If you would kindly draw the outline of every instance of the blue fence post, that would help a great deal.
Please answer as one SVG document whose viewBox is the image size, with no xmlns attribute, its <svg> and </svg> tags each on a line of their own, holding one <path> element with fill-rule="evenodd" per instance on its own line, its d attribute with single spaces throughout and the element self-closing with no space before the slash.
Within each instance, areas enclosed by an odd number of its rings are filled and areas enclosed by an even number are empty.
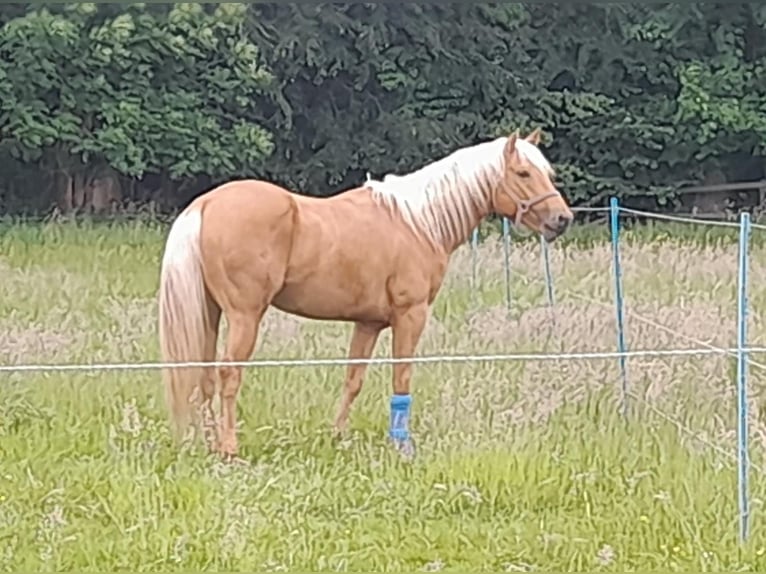
<svg viewBox="0 0 766 574">
<path fill-rule="evenodd" d="M 502 218 L 503 232 L 503 244 L 504 254 L 506 305 L 509 311 L 511 308 L 511 296 L 510 273 L 510 227 L 509 220 L 505 217 Z"/>
<path fill-rule="evenodd" d="M 748 419 L 747 386 L 748 364 L 747 339 L 748 283 L 750 220 L 750 214 L 744 211 L 740 218 L 737 312 L 737 375 L 738 445 L 738 495 L 740 518 L 740 539 L 742 543 L 748 539 L 749 521 L 748 476 L 749 467 L 748 444 Z"/>
<path fill-rule="evenodd" d="M 610 213 L 611 235 L 613 262 L 614 296 L 616 311 L 617 333 L 617 344 L 620 355 L 619 360 L 622 385 L 622 403 L 621 408 L 623 416 L 627 416 L 628 408 L 628 387 L 626 361 L 626 349 L 624 323 L 624 306 L 619 239 L 619 217 L 620 213 L 619 200 L 613 196 L 610 200 Z"/>
<path fill-rule="evenodd" d="M 473 230 L 471 241 L 472 272 L 472 288 L 475 294 L 477 286 L 477 258 L 478 242 L 479 234 L 478 227 Z"/>
</svg>

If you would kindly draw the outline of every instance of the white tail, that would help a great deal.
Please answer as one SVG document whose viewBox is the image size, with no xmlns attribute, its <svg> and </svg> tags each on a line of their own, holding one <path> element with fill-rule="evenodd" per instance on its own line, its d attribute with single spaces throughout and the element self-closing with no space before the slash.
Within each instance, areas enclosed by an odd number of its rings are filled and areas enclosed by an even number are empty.
<svg viewBox="0 0 766 574">
<path fill-rule="evenodd" d="M 181 213 L 171 227 L 166 243 L 161 266 L 159 294 L 159 338 L 163 362 L 203 361 L 208 325 L 205 290 L 200 251 L 200 236 L 202 216 L 199 208 L 191 208 Z M 194 407 L 192 401 L 203 374 L 202 368 L 175 368 L 162 370 L 166 391 L 166 399 L 177 434 L 190 423 Z"/>
</svg>

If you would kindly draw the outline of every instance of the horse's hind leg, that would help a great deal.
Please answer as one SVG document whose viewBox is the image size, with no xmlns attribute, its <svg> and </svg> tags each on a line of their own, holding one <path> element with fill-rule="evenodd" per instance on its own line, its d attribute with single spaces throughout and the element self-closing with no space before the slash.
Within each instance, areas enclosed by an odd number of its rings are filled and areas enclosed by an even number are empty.
<svg viewBox="0 0 766 574">
<path fill-rule="evenodd" d="M 236 456 L 238 448 L 236 433 L 236 403 L 242 380 L 242 367 L 226 365 L 220 368 L 221 386 L 221 423 L 220 450 L 223 455 L 232 458 Z M 247 313 L 237 312 L 227 316 L 229 328 L 223 362 L 240 362 L 248 360 L 252 354 L 256 343 L 260 322 L 266 309 L 262 309 L 255 313 Z"/>
<path fill-rule="evenodd" d="M 217 369 L 213 367 L 204 367 L 200 386 L 201 395 L 200 414 L 199 412 L 204 439 L 209 451 L 215 452 L 218 448 L 217 424 L 213 406 L 216 389 Z M 208 317 L 203 362 L 215 362 L 221 314 L 221 309 L 208 294 L 207 299 L 207 311 Z"/>
<path fill-rule="evenodd" d="M 364 376 L 367 368 L 367 364 L 350 364 L 347 368 L 343 394 L 334 423 L 334 430 L 336 434 L 341 434 L 346 427 L 351 406 L 361 390 Z M 357 323 L 354 326 L 349 352 L 349 359 L 368 359 L 372 354 L 380 333 L 385 325 L 379 324 Z"/>
</svg>

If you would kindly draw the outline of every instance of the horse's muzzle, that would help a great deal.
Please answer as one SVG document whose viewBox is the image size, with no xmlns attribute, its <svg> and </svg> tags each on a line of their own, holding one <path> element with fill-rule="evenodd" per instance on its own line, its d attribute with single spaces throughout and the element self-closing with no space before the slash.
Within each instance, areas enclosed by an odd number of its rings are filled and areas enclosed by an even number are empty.
<svg viewBox="0 0 766 574">
<path fill-rule="evenodd" d="M 560 213 L 553 215 L 544 223 L 542 232 L 544 239 L 548 242 L 552 242 L 568 230 L 573 220 L 573 215 L 571 213 Z"/>
</svg>

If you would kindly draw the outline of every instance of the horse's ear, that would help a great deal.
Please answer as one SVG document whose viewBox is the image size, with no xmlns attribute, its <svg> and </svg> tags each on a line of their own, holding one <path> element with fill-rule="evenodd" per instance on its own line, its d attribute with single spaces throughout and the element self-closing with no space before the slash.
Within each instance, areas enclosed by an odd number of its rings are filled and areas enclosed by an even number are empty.
<svg viewBox="0 0 766 574">
<path fill-rule="evenodd" d="M 526 141 L 536 146 L 540 143 L 541 137 L 541 131 L 539 127 L 537 127 L 526 137 Z"/>
<path fill-rule="evenodd" d="M 506 156 L 510 158 L 515 156 L 517 152 L 516 147 L 517 141 L 519 137 L 519 131 L 515 130 L 508 138 L 505 147 L 505 152 Z"/>
</svg>

